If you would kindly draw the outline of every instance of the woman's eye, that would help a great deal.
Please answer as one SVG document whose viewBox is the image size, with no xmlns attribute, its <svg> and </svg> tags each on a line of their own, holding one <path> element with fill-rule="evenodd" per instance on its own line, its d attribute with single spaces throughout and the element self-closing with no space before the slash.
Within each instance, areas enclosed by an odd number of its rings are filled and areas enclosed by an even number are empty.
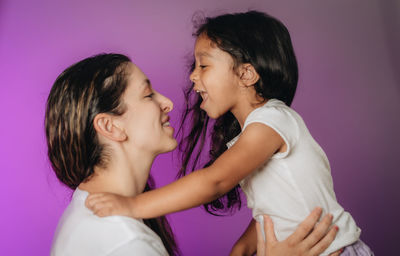
<svg viewBox="0 0 400 256">
<path fill-rule="evenodd" d="M 151 94 L 145 96 L 145 98 L 153 98 L 154 94 L 155 93 L 151 93 Z"/>
</svg>

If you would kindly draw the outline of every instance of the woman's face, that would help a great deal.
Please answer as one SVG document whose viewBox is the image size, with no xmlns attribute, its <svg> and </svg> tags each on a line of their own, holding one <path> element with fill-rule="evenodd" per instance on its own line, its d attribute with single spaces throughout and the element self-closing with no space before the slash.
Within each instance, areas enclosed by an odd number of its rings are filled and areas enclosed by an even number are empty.
<svg viewBox="0 0 400 256">
<path fill-rule="evenodd" d="M 134 147 L 142 152 L 146 152 L 157 155 L 158 154 L 171 151 L 176 148 L 177 143 L 173 136 L 175 130 L 170 126 L 168 113 L 172 110 L 173 104 L 170 99 L 162 95 L 153 89 L 149 80 L 145 74 L 134 64 L 130 63 L 127 67 L 128 84 L 125 92 L 123 96 L 123 102 L 125 106 L 125 111 L 120 119 L 124 130 L 129 140 L 127 140 L 129 147 Z"/>
</svg>

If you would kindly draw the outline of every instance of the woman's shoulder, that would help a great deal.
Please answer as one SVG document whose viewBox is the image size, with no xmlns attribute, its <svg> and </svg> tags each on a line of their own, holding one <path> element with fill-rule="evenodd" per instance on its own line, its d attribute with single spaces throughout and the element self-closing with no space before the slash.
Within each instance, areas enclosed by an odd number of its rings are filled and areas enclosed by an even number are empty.
<svg viewBox="0 0 400 256">
<path fill-rule="evenodd" d="M 144 224 L 142 220 L 139 220 L 128 217 L 122 216 L 117 216 L 99 217 L 90 212 L 90 214 L 83 217 L 80 223 L 77 233 L 87 233 L 91 236 L 100 238 L 100 240 L 105 239 L 117 240 L 121 241 L 126 240 L 147 239 L 158 239 L 158 237 L 149 227 Z"/>
<path fill-rule="evenodd" d="M 162 247 L 162 242 L 156 234 L 141 221 L 123 216 L 119 216 L 99 217 L 89 212 L 82 208 L 75 208 L 64 221 L 58 233 L 55 238 L 54 245 L 54 250 L 59 251 L 72 250 L 78 252 L 88 251 L 92 255 L 98 255 L 118 246 L 133 244 L 137 242 L 143 242 Z"/>
<path fill-rule="evenodd" d="M 59 236 L 69 236 L 74 240 L 79 243 L 79 239 L 87 240 L 90 236 L 90 241 L 94 241 L 96 244 L 99 241 L 119 241 L 141 239 L 141 238 L 150 239 L 158 239 L 158 236 L 140 220 L 135 219 L 123 216 L 98 217 L 85 206 L 85 200 L 88 194 L 86 191 L 76 190 L 70 204 L 65 211 L 60 221 L 58 230 Z"/>
</svg>

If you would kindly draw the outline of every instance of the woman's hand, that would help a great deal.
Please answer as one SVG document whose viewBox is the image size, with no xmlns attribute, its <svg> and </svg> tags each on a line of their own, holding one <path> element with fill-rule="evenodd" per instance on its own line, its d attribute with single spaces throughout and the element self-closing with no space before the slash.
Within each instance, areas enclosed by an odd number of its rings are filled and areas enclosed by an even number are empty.
<svg viewBox="0 0 400 256">
<path fill-rule="evenodd" d="M 133 210 L 132 202 L 132 198 L 118 195 L 110 193 L 97 193 L 95 194 L 91 194 L 86 198 L 85 204 L 88 209 L 92 210 L 95 215 L 102 217 L 113 215 L 121 215 L 130 217 L 134 217 Z"/>
<path fill-rule="evenodd" d="M 317 223 L 322 213 L 322 208 L 316 208 L 311 213 L 299 226 L 294 233 L 285 240 L 280 242 L 276 238 L 272 220 L 267 216 L 264 215 L 264 229 L 266 238 L 266 242 L 264 241 L 259 222 L 256 224 L 257 234 L 257 256 L 265 256 L 300 255 L 315 256 L 321 254 L 331 244 L 335 237 L 338 230 L 337 226 L 330 227 L 332 220 L 332 215 L 328 214 L 323 218 L 321 222 Z M 342 251 L 342 249 L 331 254 L 331 256 L 338 256 Z"/>
</svg>

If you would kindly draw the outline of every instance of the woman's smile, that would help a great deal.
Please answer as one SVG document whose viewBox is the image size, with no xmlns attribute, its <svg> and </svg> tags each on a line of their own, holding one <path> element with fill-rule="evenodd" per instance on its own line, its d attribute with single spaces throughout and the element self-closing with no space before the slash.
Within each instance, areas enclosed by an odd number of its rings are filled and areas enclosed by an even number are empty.
<svg viewBox="0 0 400 256">
<path fill-rule="evenodd" d="M 172 136 L 174 132 L 174 128 L 170 125 L 170 121 L 169 123 L 170 118 L 171 117 L 167 116 L 165 117 L 164 117 L 161 123 L 161 124 L 164 130 L 165 129 L 167 131 L 169 132 L 167 133 L 172 133 L 171 136 Z"/>
</svg>

